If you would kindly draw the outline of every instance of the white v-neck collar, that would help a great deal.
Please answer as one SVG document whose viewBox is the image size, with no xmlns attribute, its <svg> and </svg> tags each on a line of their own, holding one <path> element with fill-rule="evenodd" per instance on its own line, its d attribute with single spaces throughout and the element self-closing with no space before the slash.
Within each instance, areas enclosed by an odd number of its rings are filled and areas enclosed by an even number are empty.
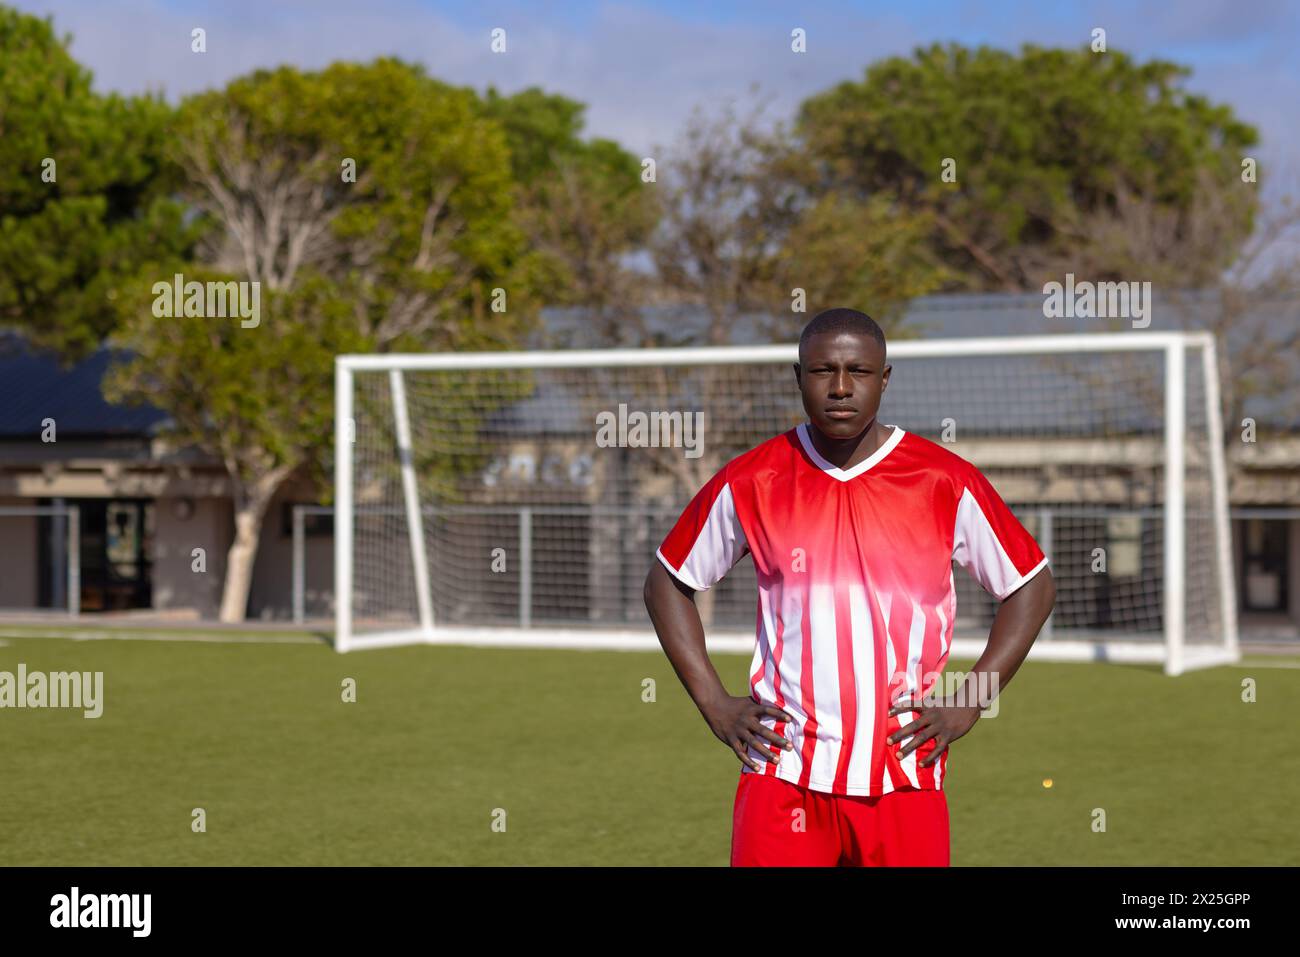
<svg viewBox="0 0 1300 957">
<path fill-rule="evenodd" d="M 805 451 L 813 462 L 826 474 L 840 481 L 848 481 L 864 473 L 886 457 L 901 440 L 905 432 L 899 426 L 888 423 L 881 423 L 893 429 L 892 433 L 878 449 L 868 458 L 847 470 L 842 469 L 832 464 L 819 453 L 813 443 L 808 432 L 809 427 L 808 423 L 802 423 L 797 428 L 798 437 Z"/>
</svg>

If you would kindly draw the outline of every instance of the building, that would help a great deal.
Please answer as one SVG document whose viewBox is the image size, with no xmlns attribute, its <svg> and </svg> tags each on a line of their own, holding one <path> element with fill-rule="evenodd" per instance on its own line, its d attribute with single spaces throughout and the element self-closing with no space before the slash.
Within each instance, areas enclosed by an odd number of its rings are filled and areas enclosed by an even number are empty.
<svg viewBox="0 0 1300 957">
<path fill-rule="evenodd" d="M 226 554 L 234 533 L 229 481 L 221 464 L 192 450 L 169 448 L 159 433 L 167 418 L 160 410 L 110 407 L 99 394 L 99 382 L 116 354 L 107 347 L 67 370 L 52 358 L 33 354 L 15 334 L 0 335 L 0 511 L 6 542 L 0 585 L 0 610 L 66 609 L 68 601 L 62 515 L 32 513 L 32 509 L 76 505 L 80 514 L 80 609 L 85 614 L 136 609 L 182 618 L 215 619 L 219 605 Z M 1256 441 L 1228 442 L 1234 559 L 1242 635 L 1300 640 L 1300 409 L 1293 389 L 1236 395 L 1226 427 L 1231 434 L 1243 428 L 1236 415 L 1254 422 Z M 913 302 L 904 325 L 922 337 L 1011 336 L 1100 328 L 1100 319 L 1046 320 L 1041 295 L 931 297 Z M 269 512 L 255 565 L 249 619 L 288 620 L 293 616 L 291 512 L 293 505 L 319 502 L 318 492 L 300 481 L 282 488 Z M 309 617 L 329 616 L 332 590 L 332 541 L 328 516 L 308 516 L 304 552 L 305 606 Z M 1212 328 L 1217 316 L 1214 298 L 1200 295 L 1157 304 L 1150 330 Z M 1273 303 L 1246 329 L 1233 327 L 1227 337 L 1230 348 L 1242 347 L 1241 336 L 1275 335 L 1281 345 L 1296 321 L 1296 302 Z M 1005 497 L 1019 508 L 1040 504 L 1022 470 L 1006 473 Z M 547 315 L 550 328 L 565 328 L 564 338 L 573 348 L 594 345 L 581 339 L 581 315 L 558 311 Z M 193 549 L 206 551 L 207 572 L 193 571 Z M 741 322 L 734 339 L 754 342 L 755 331 Z M 791 340 L 806 316 L 790 320 Z M 997 389 L 996 370 L 984 387 Z M 989 473 L 1002 488 L 995 466 Z M 573 424 L 555 423 L 563 433 Z"/>
<path fill-rule="evenodd" d="M 0 561 L 0 611 L 15 613 L 68 609 L 65 516 L 30 513 L 37 508 L 76 506 L 79 512 L 80 610 L 86 615 L 114 611 L 149 610 L 180 619 L 214 619 L 218 614 L 226 556 L 233 538 L 233 510 L 229 481 L 222 463 L 189 449 L 171 449 L 158 433 L 167 416 L 157 409 L 112 407 L 103 400 L 99 384 L 111 362 L 123 355 L 106 347 L 66 370 L 51 356 L 33 353 L 18 334 L 0 332 L 0 527 L 6 547 Z M 315 502 L 315 492 L 298 484 L 284 487 L 269 512 L 255 566 L 249 618 L 280 619 L 290 615 L 292 556 L 289 528 L 290 502 Z M 306 545 L 311 566 L 328 589 L 332 559 L 328 525 L 312 524 Z M 194 549 L 204 549 L 206 572 L 194 572 Z"/>
</svg>

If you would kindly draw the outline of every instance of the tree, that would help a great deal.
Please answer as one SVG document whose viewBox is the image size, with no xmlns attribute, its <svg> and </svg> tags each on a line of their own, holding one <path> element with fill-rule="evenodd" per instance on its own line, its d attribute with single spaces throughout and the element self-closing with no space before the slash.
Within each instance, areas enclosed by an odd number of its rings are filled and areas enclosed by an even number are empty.
<svg viewBox="0 0 1300 957">
<path fill-rule="evenodd" d="M 1300 400 L 1293 385 L 1300 367 L 1300 255 L 1300 207 L 1291 195 L 1282 194 L 1273 202 L 1259 204 L 1253 232 L 1239 246 L 1234 238 L 1235 258 L 1223 265 L 1224 233 L 1243 206 L 1253 206 L 1260 183 L 1200 172 L 1191 201 L 1183 208 L 1171 208 L 1149 189 L 1118 188 L 1112 205 L 1080 217 L 1077 230 L 1091 239 L 1060 265 L 1083 275 L 1139 277 L 1161 292 L 1160 308 L 1176 322 L 1156 320 L 1163 328 L 1203 329 L 1214 334 L 1217 345 L 1225 446 L 1240 445 L 1239 431 L 1248 406 L 1262 399 L 1278 422 L 1300 421 Z M 1142 401 L 1154 409 L 1162 402 L 1162 383 L 1152 379 L 1141 390 Z M 1116 319 L 1095 328 L 1123 329 L 1129 320 Z M 1134 368 L 1131 381 L 1141 382 L 1141 373 Z"/>
<path fill-rule="evenodd" d="M 258 283 L 265 313 L 256 328 L 217 316 L 158 319 L 146 305 L 146 291 L 178 269 L 177 263 L 154 263 L 124 289 L 122 338 L 137 358 L 114 373 L 104 389 L 113 401 L 146 400 L 172 413 L 175 440 L 191 442 L 223 460 L 234 492 L 235 524 L 220 612 L 223 622 L 243 619 L 264 512 L 282 483 L 304 469 L 322 483 L 332 441 L 333 357 L 340 352 L 499 348 L 516 342 L 538 300 L 520 264 L 523 238 L 511 219 L 513 184 L 505 137 L 495 123 L 478 115 L 473 94 L 429 79 L 419 68 L 383 58 L 369 65 L 335 64 L 316 74 L 285 68 L 254 73 L 182 103 L 176 128 L 176 162 L 184 177 L 183 196 L 201 215 L 200 262 L 181 269 L 186 280 Z M 497 288 L 510 298 L 507 312 L 488 312 Z"/>
<path fill-rule="evenodd" d="M 552 345 L 576 340 L 599 346 L 632 346 L 645 344 L 644 310 L 654 296 L 653 277 L 628 265 L 628 258 L 646 245 L 659 217 L 656 190 L 641 182 L 640 160 L 609 139 L 581 140 L 583 104 L 531 88 L 506 98 L 489 87 L 483 112 L 501 123 L 509 140 L 517 190 L 518 220 L 549 292 L 548 305 L 579 307 L 586 329 L 549 329 Z"/>
<path fill-rule="evenodd" d="M 234 537 L 227 556 L 220 613 L 221 621 L 236 622 L 244 618 L 261 528 L 269 504 L 284 482 L 320 458 L 322 448 L 333 436 L 333 363 L 335 354 L 367 350 L 369 343 L 357 330 L 344 302 L 333 299 L 331 285 L 318 279 L 302 281 L 294 293 L 270 292 L 263 300 L 257 328 L 243 328 L 240 317 L 184 316 L 154 318 L 146 274 L 126 286 L 121 302 L 124 318 L 118 337 L 134 353 L 131 361 L 110 367 L 101 385 L 107 401 L 124 404 L 148 403 L 168 410 L 169 422 L 160 438 L 176 447 L 197 447 L 220 459 L 229 477 L 234 513 Z M 226 282 L 230 274 L 178 262 L 174 266 L 189 282 Z"/>
<path fill-rule="evenodd" d="M 697 110 L 664 165 L 661 202 L 665 214 L 651 248 L 661 282 L 678 303 L 700 309 L 707 319 L 697 338 L 714 345 L 728 343 L 743 317 L 758 313 L 761 333 L 785 341 L 800 325 L 793 311 L 795 289 L 806 291 L 806 312 L 848 303 L 865 310 L 888 327 L 894 326 L 909 298 L 936 288 L 944 274 L 925 253 L 926 218 L 884 197 L 865 199 L 828 187 L 810 172 L 810 158 L 780 124 L 769 133 L 761 125 L 761 102 L 742 118 L 730 103 L 712 118 Z"/>
<path fill-rule="evenodd" d="M 56 352 L 68 364 L 96 350 L 116 319 L 111 297 L 118 283 L 148 261 L 186 253 L 193 243 L 194 233 L 182 224 L 182 207 L 169 196 L 177 182 L 167 175 L 164 148 L 171 111 L 161 99 L 96 95 L 91 89 L 92 75 L 68 54 L 69 37 L 56 38 L 52 23 L 0 6 L 0 316 L 0 320 L 22 329 L 30 343 Z"/>
<path fill-rule="evenodd" d="M 365 66 L 339 62 L 316 74 L 285 67 L 232 81 L 225 90 L 193 96 L 182 107 L 178 129 L 181 163 L 191 185 L 185 194 L 214 224 L 202 256 L 220 268 L 265 282 L 271 290 L 290 291 L 300 270 L 308 269 L 336 284 L 336 294 L 352 303 L 358 327 L 383 351 L 407 348 L 497 348 L 512 343 L 537 309 L 535 296 L 518 271 L 524 239 L 512 219 L 512 180 L 505 137 L 496 124 L 478 115 L 475 94 L 430 79 L 420 67 L 385 57 Z M 498 286 L 507 294 L 508 309 L 489 314 L 489 302 Z M 355 183 L 345 178 L 348 160 L 355 161 Z"/>
<path fill-rule="evenodd" d="M 858 197 L 889 196 L 905 208 L 931 217 L 927 247 L 956 274 L 949 286 L 975 290 L 1030 290 L 1062 275 L 1086 252 L 1104 272 L 1086 277 L 1098 281 L 1121 279 L 1115 263 L 1104 263 L 1104 241 L 1084 227 L 1115 212 L 1126 193 L 1142 193 L 1184 227 L 1205 176 L 1223 184 L 1237 177 L 1244 150 L 1257 142 L 1257 131 L 1236 119 L 1231 109 L 1187 92 L 1179 83 L 1189 70 L 1164 60 L 1139 64 L 1124 53 L 1047 49 L 1025 44 L 1019 55 L 983 47 L 973 51 L 954 44 L 918 49 L 910 59 L 894 57 L 871 65 L 860 82 L 847 82 L 807 100 L 800 108 L 796 129 L 826 189 L 843 189 Z M 1180 265 L 1196 274 L 1227 267 L 1250 234 L 1257 202 L 1250 191 L 1234 192 L 1212 241 L 1197 249 L 1198 260 Z M 945 168 L 955 174 L 955 182 L 944 181 Z"/>
</svg>

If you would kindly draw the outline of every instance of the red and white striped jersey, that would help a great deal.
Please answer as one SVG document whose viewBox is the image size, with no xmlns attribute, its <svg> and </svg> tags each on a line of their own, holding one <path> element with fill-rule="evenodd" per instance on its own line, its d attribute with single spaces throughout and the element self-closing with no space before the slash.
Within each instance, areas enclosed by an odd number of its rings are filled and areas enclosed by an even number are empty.
<svg viewBox="0 0 1300 957">
<path fill-rule="evenodd" d="M 758 582 L 757 644 L 750 676 L 751 697 L 793 715 L 793 724 L 767 716 L 762 722 L 793 743 L 774 766 L 751 747 L 749 754 L 766 773 L 816 791 L 853 795 L 881 795 L 901 788 L 941 789 L 948 752 L 930 768 L 918 763 L 936 748 L 933 738 L 899 761 L 894 754 L 909 738 L 888 746 L 885 738 L 916 718 L 914 711 L 888 717 L 890 702 L 925 695 L 941 674 L 951 645 L 956 606 L 952 562 L 960 563 L 991 595 L 1003 600 L 1049 563 L 1044 553 L 977 468 L 940 445 L 895 426 L 876 453 L 847 471 L 832 465 L 815 450 L 805 423 L 731 460 L 698 491 L 656 553 L 672 574 L 695 590 L 705 590 L 721 579 L 747 551 L 752 554 Z"/>
</svg>

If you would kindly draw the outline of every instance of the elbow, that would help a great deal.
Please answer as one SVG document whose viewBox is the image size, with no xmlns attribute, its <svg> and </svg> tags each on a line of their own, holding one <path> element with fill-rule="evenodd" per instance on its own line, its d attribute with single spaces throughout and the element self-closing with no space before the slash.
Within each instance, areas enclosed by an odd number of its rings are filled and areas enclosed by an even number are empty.
<svg viewBox="0 0 1300 957">
<path fill-rule="evenodd" d="M 655 580 L 658 567 L 657 561 L 649 570 L 645 579 L 643 590 L 643 601 L 648 612 L 652 612 L 656 593 Z"/>
<path fill-rule="evenodd" d="M 643 591 L 643 596 L 647 609 L 653 618 L 656 610 L 675 606 L 679 601 L 679 596 L 692 604 L 695 600 L 695 590 L 677 579 L 661 564 L 656 560 L 647 575 Z"/>
<path fill-rule="evenodd" d="M 1057 594 L 1057 588 L 1054 576 L 1052 576 L 1050 568 L 1044 569 L 1043 603 L 1044 605 L 1044 619 L 1051 614 L 1055 607 Z"/>
</svg>

